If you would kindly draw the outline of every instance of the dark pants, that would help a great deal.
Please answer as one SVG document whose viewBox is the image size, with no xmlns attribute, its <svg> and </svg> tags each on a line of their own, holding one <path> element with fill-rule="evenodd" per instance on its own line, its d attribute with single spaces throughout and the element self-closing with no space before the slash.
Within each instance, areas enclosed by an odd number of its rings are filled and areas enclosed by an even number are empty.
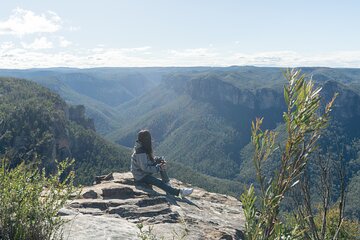
<svg viewBox="0 0 360 240">
<path fill-rule="evenodd" d="M 166 181 L 162 181 L 155 177 L 151 175 L 147 175 L 139 181 L 147 184 L 156 186 L 168 193 L 172 195 L 178 196 L 180 192 L 180 190 L 167 185 L 165 182 Z"/>
<path fill-rule="evenodd" d="M 170 180 L 168 176 L 166 171 L 160 171 L 161 178 L 164 183 L 169 183 L 170 181 Z"/>
</svg>

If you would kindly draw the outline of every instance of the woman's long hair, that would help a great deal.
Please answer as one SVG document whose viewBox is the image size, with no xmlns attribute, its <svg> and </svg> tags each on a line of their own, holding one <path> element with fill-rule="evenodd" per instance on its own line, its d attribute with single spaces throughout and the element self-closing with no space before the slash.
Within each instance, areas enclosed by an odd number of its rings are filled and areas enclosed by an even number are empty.
<svg viewBox="0 0 360 240">
<path fill-rule="evenodd" d="M 150 132 L 147 130 L 140 130 L 138 134 L 138 140 L 141 144 L 144 149 L 145 152 L 148 156 L 151 161 L 154 161 L 152 145 L 152 141 Z"/>
</svg>

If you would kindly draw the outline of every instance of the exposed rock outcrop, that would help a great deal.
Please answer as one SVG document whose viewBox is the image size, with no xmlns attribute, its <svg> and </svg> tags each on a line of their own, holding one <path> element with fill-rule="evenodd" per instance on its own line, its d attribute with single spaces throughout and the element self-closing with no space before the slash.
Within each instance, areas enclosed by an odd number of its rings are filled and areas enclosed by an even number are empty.
<svg viewBox="0 0 360 240">
<path fill-rule="evenodd" d="M 205 77 L 191 80 L 187 82 L 187 93 L 194 99 L 200 100 L 217 101 L 228 103 L 235 105 L 242 105 L 246 106 L 250 109 L 255 109 L 255 101 L 254 94 L 250 90 L 246 89 L 240 89 L 215 77 Z"/>
<path fill-rule="evenodd" d="M 199 78 L 193 79 L 186 82 L 186 91 L 193 99 L 209 101 L 210 102 L 218 102 L 235 105 L 236 106 L 242 106 L 254 111 L 270 109 L 277 108 L 284 108 L 283 98 L 283 94 L 275 89 L 265 87 L 252 90 L 245 88 L 240 88 L 213 76 L 214 77 L 209 77 Z"/>
<path fill-rule="evenodd" d="M 74 106 L 70 106 L 68 110 L 69 118 L 69 120 L 73 121 L 87 129 L 90 129 L 95 131 L 95 127 L 94 120 L 90 118 L 87 118 L 85 114 L 85 106 L 83 105 L 78 105 Z"/>
<path fill-rule="evenodd" d="M 243 239 L 244 219 L 241 202 L 233 197 L 209 192 L 196 187 L 192 195 L 183 199 L 165 194 L 162 190 L 156 188 L 152 189 L 145 186 L 135 185 L 131 173 L 114 173 L 102 178 L 97 178 L 98 184 L 83 188 L 79 198 L 71 200 L 59 213 L 65 219 L 70 221 L 65 224 L 64 238 L 69 239 L 139 239 L 138 235 L 139 231 L 137 224 L 142 223 L 146 232 L 150 228 L 157 237 L 167 239 Z M 172 179 L 171 184 L 175 187 L 190 187 L 188 185 L 176 180 Z"/>
</svg>

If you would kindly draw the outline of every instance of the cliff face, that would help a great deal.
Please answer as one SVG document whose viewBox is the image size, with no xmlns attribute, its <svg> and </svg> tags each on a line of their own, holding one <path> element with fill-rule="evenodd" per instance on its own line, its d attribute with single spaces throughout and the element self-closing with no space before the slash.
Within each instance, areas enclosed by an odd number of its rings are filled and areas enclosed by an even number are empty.
<svg viewBox="0 0 360 240">
<path fill-rule="evenodd" d="M 272 123 L 265 127 L 274 128 L 278 122 L 282 122 L 282 116 L 286 108 L 283 98 L 283 93 L 282 89 L 264 87 L 253 89 L 246 87 L 240 88 L 230 83 L 213 76 L 206 76 L 187 80 L 185 84 L 185 92 L 193 99 L 215 104 L 221 108 L 233 108 L 232 113 L 239 112 L 236 118 L 248 118 L 248 122 L 252 121 L 255 117 L 262 116 L 267 120 L 265 122 L 271 122 Z M 329 80 L 316 82 L 317 85 L 322 87 L 321 94 L 323 98 L 322 105 L 322 109 L 331 99 L 335 93 L 340 93 L 337 97 L 332 115 L 333 119 L 341 123 L 344 129 L 348 132 L 351 137 L 355 137 L 360 135 L 360 131 L 356 125 L 360 120 L 360 95 L 356 90 L 339 82 Z"/>
<path fill-rule="evenodd" d="M 214 77 L 210 77 L 206 78 L 199 78 L 188 81 L 186 85 L 186 91 L 193 99 L 224 103 L 229 104 L 246 107 L 251 110 L 266 109 L 276 107 L 280 107 L 283 105 L 282 96 L 276 90 L 268 88 L 259 88 L 252 91 L 245 88 L 241 89 L 229 83 L 223 81 Z"/>
<path fill-rule="evenodd" d="M 236 105 L 245 105 L 251 108 L 255 108 L 255 102 L 252 93 L 248 90 L 241 90 L 235 87 L 230 84 L 224 82 L 213 77 L 207 78 L 200 78 L 192 80 L 187 82 L 186 88 L 187 92 L 193 99 L 202 100 L 218 101 L 222 102 L 229 103 Z"/>
<path fill-rule="evenodd" d="M 331 118 L 335 121 L 344 129 L 344 133 L 350 138 L 358 138 L 360 134 L 359 122 L 360 120 L 360 96 L 354 89 L 337 82 L 333 81 L 326 81 L 322 86 L 323 103 L 329 102 L 336 92 L 338 95 L 335 101 L 332 113 L 331 114 Z"/>
<path fill-rule="evenodd" d="M 143 186 L 134 185 L 131 173 L 113 173 L 98 181 L 99 183 L 83 189 L 79 198 L 71 201 L 60 213 L 65 220 L 70 220 L 65 227 L 65 236 L 69 239 L 139 239 L 138 235 L 139 231 L 137 224 L 142 223 L 146 232 L 151 227 L 153 234 L 159 238 L 172 239 L 243 239 L 244 219 L 241 202 L 233 197 L 209 192 L 196 187 L 192 195 L 183 199 L 167 195 L 161 190 L 156 188 L 150 189 Z M 190 186 L 172 178 L 171 183 L 174 187 Z"/>
</svg>

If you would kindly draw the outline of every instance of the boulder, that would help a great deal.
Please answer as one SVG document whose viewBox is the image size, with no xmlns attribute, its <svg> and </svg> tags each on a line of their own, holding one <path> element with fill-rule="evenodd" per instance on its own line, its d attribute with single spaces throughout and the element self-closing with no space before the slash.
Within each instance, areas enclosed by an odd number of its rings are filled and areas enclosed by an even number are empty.
<svg viewBox="0 0 360 240">
<path fill-rule="evenodd" d="M 96 192 L 94 190 L 90 190 L 85 192 L 82 194 L 82 196 L 83 198 L 88 199 L 96 199 L 98 197 Z"/>
</svg>

